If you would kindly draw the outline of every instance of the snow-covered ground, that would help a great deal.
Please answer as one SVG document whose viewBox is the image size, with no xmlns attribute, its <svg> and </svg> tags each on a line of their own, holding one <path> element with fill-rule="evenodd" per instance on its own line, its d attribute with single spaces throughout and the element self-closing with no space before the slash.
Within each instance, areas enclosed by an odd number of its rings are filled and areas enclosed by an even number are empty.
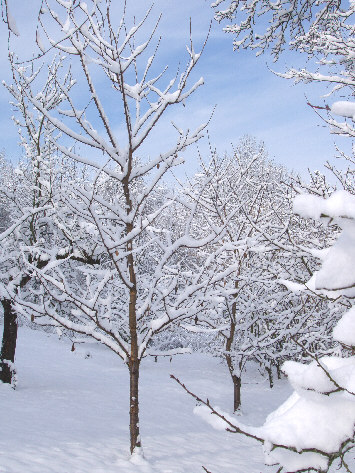
<svg viewBox="0 0 355 473">
<path fill-rule="evenodd" d="M 172 372 L 199 395 L 208 397 L 212 403 L 228 413 L 232 409 L 232 390 L 227 371 L 217 360 L 207 356 L 194 354 L 177 357 L 170 361 L 164 358 L 155 363 L 153 359 L 144 360 L 141 373 L 141 430 L 145 460 L 139 458 L 131 459 L 129 455 L 128 412 L 128 372 L 117 357 L 107 349 L 94 345 L 89 346 L 92 357 L 84 358 L 88 348 L 80 347 L 73 353 L 69 341 L 59 341 L 56 337 L 22 327 L 19 333 L 17 356 L 18 385 L 16 391 L 5 385 L 0 385 L 0 473 L 203 473 L 202 464 L 213 473 L 264 473 L 276 470 L 264 465 L 261 446 L 257 443 L 233 434 L 214 430 L 192 413 L 195 403 L 169 376 Z M 242 393 L 243 415 L 240 419 L 245 423 L 261 425 L 266 415 L 286 399 L 291 390 L 286 381 L 278 381 L 272 391 L 256 371 L 246 375 Z"/>
</svg>

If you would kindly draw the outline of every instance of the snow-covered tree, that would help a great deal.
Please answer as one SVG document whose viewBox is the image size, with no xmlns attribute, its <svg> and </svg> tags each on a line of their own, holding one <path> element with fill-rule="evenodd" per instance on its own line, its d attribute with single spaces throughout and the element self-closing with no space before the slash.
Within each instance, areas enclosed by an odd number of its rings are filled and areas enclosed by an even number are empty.
<svg viewBox="0 0 355 473">
<path fill-rule="evenodd" d="M 284 169 L 268 160 L 264 147 L 251 138 L 246 137 L 235 147 L 233 156 L 220 157 L 215 153 L 208 165 L 202 165 L 194 180 L 185 191 L 193 201 L 198 201 L 197 227 L 203 229 L 207 223 L 226 227 L 223 238 L 203 251 L 208 251 L 215 256 L 209 261 L 214 274 L 226 273 L 222 279 L 214 282 L 214 293 L 203 314 L 195 319 L 193 324 L 183 324 L 186 329 L 209 339 L 206 349 L 226 362 L 234 387 L 234 412 L 239 408 L 241 400 L 241 384 L 242 374 L 247 362 L 253 360 L 259 362 L 268 374 L 271 387 L 273 383 L 272 370 L 275 366 L 279 375 L 279 365 L 286 359 L 304 356 L 304 350 L 292 342 L 292 337 L 296 337 L 303 346 L 310 348 L 321 331 L 329 330 L 329 325 L 326 321 L 327 304 L 312 295 L 293 295 L 282 282 L 281 278 L 294 278 L 304 280 L 315 266 L 314 258 L 308 250 L 300 248 L 301 233 L 309 238 L 315 237 L 316 232 L 311 232 L 309 226 L 301 229 L 299 217 L 292 216 L 291 199 L 293 193 L 291 176 Z M 322 350 L 329 348 L 329 337 L 325 335 Z M 211 298 L 212 291 L 208 291 L 205 298 Z"/>
<path fill-rule="evenodd" d="M 0 194 L 0 204 L 4 214 L 4 218 L 0 236 L 0 246 L 1 250 L 0 263 L 1 272 L 0 281 L 0 299 L 4 314 L 4 325 L 0 358 L 1 362 L 0 380 L 6 383 L 12 383 L 17 335 L 18 315 L 14 307 L 14 300 L 19 288 L 27 285 L 31 280 L 31 274 L 26 265 L 26 261 L 38 266 L 43 266 L 47 262 L 38 251 L 34 250 L 30 253 L 26 251 L 27 247 L 37 248 L 41 241 L 54 239 L 51 217 L 57 193 L 66 171 L 64 162 L 58 163 L 53 159 L 56 152 L 50 137 L 55 129 L 40 111 L 33 110 L 28 99 L 22 92 L 25 86 L 30 96 L 32 83 L 41 71 L 35 71 L 31 65 L 22 69 L 21 75 L 14 68 L 14 56 L 9 56 L 13 72 L 13 81 L 12 85 L 4 84 L 12 97 L 11 103 L 15 113 L 13 119 L 19 132 L 20 144 L 23 151 L 23 158 L 18 166 L 14 167 L 1 155 Z M 61 61 L 48 65 L 50 73 L 37 97 L 46 108 L 50 109 L 58 105 L 62 100 L 61 91 L 54 82 L 55 69 L 61 67 Z M 64 78 L 63 87 L 71 88 L 69 75 Z M 69 244 L 67 239 L 63 246 Z M 23 79 L 27 73 L 28 79 Z"/>
<path fill-rule="evenodd" d="M 202 164 L 201 169 L 190 186 L 186 191 L 191 199 L 199 202 L 199 213 L 214 224 L 225 226 L 227 230 L 222 240 L 216 244 L 218 255 L 212 262 L 215 273 L 221 272 L 233 265 L 234 271 L 215 284 L 215 303 L 209 306 L 205 315 L 196 319 L 194 325 L 185 325 L 185 329 L 198 333 L 213 333 L 217 336 L 215 342 L 209 349 L 225 360 L 233 383 L 234 400 L 233 404 L 235 412 L 241 404 L 241 379 L 245 364 L 260 348 L 260 344 L 266 345 L 263 325 L 267 316 L 263 302 L 264 289 L 273 285 L 274 275 L 265 270 L 268 249 L 263 244 L 263 235 L 253 227 L 258 225 L 268 231 L 273 213 L 269 205 L 278 207 L 279 203 L 273 202 L 271 195 L 274 189 L 276 195 L 282 175 L 282 170 L 278 173 L 267 160 L 265 150 L 262 144 L 257 144 L 252 138 L 246 137 L 236 147 L 232 156 L 220 157 L 215 153 L 208 165 Z"/>
<path fill-rule="evenodd" d="M 351 22 L 355 9 L 354 2 L 335 2 L 331 1 L 311 2 L 278 2 L 260 1 L 236 1 L 228 2 L 227 9 L 217 12 L 217 19 L 236 22 L 224 29 L 236 36 L 235 47 L 257 49 L 259 54 L 270 48 L 276 60 L 286 46 L 306 54 L 309 59 L 307 69 L 291 69 L 282 75 L 297 82 L 311 82 L 328 85 L 334 97 L 344 99 L 323 107 L 312 106 L 320 114 L 325 112 L 323 118 L 330 126 L 333 133 L 353 137 L 354 107 L 354 26 Z M 289 400 L 267 419 L 265 426 L 259 429 L 249 429 L 224 416 L 226 427 L 235 432 L 241 432 L 264 443 L 265 452 L 270 463 L 276 462 L 280 464 L 279 471 L 328 471 L 330 465 L 337 461 L 348 472 L 345 455 L 354 445 L 354 357 L 321 357 L 315 344 L 315 353 L 305 350 L 313 361 L 310 365 L 301 365 L 291 361 L 285 364 L 284 368 L 296 390 Z M 341 233 L 335 244 L 326 252 L 320 250 L 322 245 L 315 247 L 316 238 L 313 242 L 313 256 L 322 258 L 322 265 L 306 285 L 293 285 L 283 281 L 291 289 L 298 290 L 307 287 L 307 291 L 324 299 L 335 299 L 347 308 L 353 306 L 354 288 L 353 270 L 349 267 L 353 263 L 354 207 L 354 183 L 353 158 L 340 153 L 351 164 L 344 173 L 327 164 L 345 191 L 338 191 L 329 196 L 330 186 L 322 186 L 321 175 L 313 175 L 320 185 L 314 195 L 300 196 L 295 203 L 296 210 L 302 215 L 318 219 L 322 216 L 342 229 Z M 345 349 L 353 349 L 354 342 L 353 307 L 342 316 L 334 331 L 334 337 Z M 217 0 L 212 6 L 219 9 L 225 0 Z M 312 247 L 305 242 L 304 247 L 298 249 L 309 251 Z M 219 416 L 206 402 L 206 410 Z M 337 315 L 333 310 L 329 315 Z"/>
<path fill-rule="evenodd" d="M 169 169 L 182 162 L 181 153 L 201 137 L 206 123 L 193 131 L 183 130 L 176 125 L 177 139 L 171 148 L 164 151 L 157 147 L 156 156 L 147 158 L 141 150 L 164 113 L 172 106 L 184 103 L 203 83 L 202 78 L 189 85 L 191 75 L 200 57 L 189 42 L 187 67 L 170 79 L 166 79 L 166 69 L 161 72 L 154 71 L 156 50 L 152 45 L 154 29 L 143 42 L 139 42 L 146 18 L 128 30 L 125 17 L 116 25 L 109 2 L 43 1 L 37 39 L 38 46 L 44 53 L 49 49 L 55 49 L 64 54 L 76 72 L 78 87 L 61 87 L 60 70 L 53 78 L 64 98 L 64 103 L 52 110 L 35 95 L 28 95 L 24 86 L 23 93 L 33 106 L 59 132 L 52 143 L 60 153 L 79 165 L 85 164 L 90 171 L 90 181 L 70 183 L 61 194 L 60 201 L 68 212 L 56 207 L 56 224 L 66 228 L 74 222 L 85 233 L 82 237 L 100 258 L 100 265 L 95 267 L 75 262 L 76 251 L 62 259 L 55 258 L 59 248 L 45 241 L 38 247 L 47 256 L 48 264 L 42 268 L 28 262 L 28 269 L 36 278 L 38 286 L 29 291 L 24 288 L 17 294 L 18 309 L 41 324 L 53 324 L 92 338 L 111 349 L 127 365 L 130 381 L 129 405 L 130 419 L 130 448 L 132 453 L 139 453 L 141 446 L 139 419 L 139 375 L 142 358 L 147 355 L 154 336 L 177 321 L 187 317 L 193 317 L 202 310 L 204 301 L 200 295 L 210 279 L 186 270 L 177 253 L 187 247 L 196 248 L 212 243 L 224 230 L 214 225 L 203 238 L 197 238 L 192 224 L 197 203 L 188 204 L 188 218 L 179 232 L 160 226 L 159 222 L 175 206 L 184 205 L 172 196 L 157 193 L 159 182 Z M 17 70 L 25 82 L 30 80 L 20 66 Z M 30 253 L 38 248 L 29 247 Z"/>
<path fill-rule="evenodd" d="M 341 229 L 341 233 L 335 244 L 325 254 L 322 259 L 322 266 L 304 286 L 300 286 L 298 290 L 310 290 L 332 299 L 341 297 L 348 309 L 336 325 L 333 332 L 334 339 L 342 345 L 344 352 L 343 356 L 330 356 L 320 357 L 313 355 L 313 361 L 307 365 L 290 361 L 286 363 L 283 368 L 295 390 L 291 397 L 273 413 L 269 415 L 261 431 L 265 441 L 267 458 L 270 463 L 276 462 L 281 465 L 279 471 L 327 471 L 331 464 L 338 463 L 346 471 L 350 471 L 347 465 L 347 455 L 354 445 L 355 407 L 355 359 L 352 355 L 355 344 L 354 326 L 355 314 L 353 305 L 355 281 L 353 267 L 354 263 L 355 207 L 355 197 L 345 191 L 336 191 L 328 199 L 307 195 L 301 195 L 296 198 L 294 205 L 295 211 L 304 217 L 334 221 Z"/>
<path fill-rule="evenodd" d="M 325 106 L 309 104 L 328 124 L 332 133 L 354 137 L 355 133 L 354 128 L 355 104 L 354 100 L 355 80 L 354 62 L 355 34 L 354 18 L 355 6 L 353 1 L 323 0 L 316 2 L 305 0 L 292 1 L 284 0 L 274 2 L 267 0 L 251 1 L 247 0 L 218 0 L 211 5 L 217 10 L 215 16 L 218 21 L 226 21 L 231 24 L 224 27 L 225 31 L 235 36 L 234 49 L 243 48 L 256 50 L 258 55 L 270 49 L 276 61 L 284 49 L 289 49 L 305 54 L 305 66 L 300 68 L 291 68 L 286 72 L 277 75 L 297 82 L 312 83 L 328 87 Z M 226 9 L 220 9 L 226 3 Z M 346 120 L 339 121 L 339 116 Z M 324 97 L 324 87 L 322 87 L 322 93 Z M 334 97 L 331 101 L 330 96 Z"/>
<path fill-rule="evenodd" d="M 235 38 L 233 44 L 235 49 L 248 48 L 256 50 L 257 54 L 261 54 L 269 49 L 277 60 L 281 53 L 287 48 L 305 50 L 312 55 L 319 52 L 324 53 L 320 48 L 319 40 L 332 43 L 333 53 L 337 54 L 340 48 L 345 46 L 344 41 L 337 41 L 342 33 L 338 28 L 345 29 L 347 35 L 353 35 L 353 27 L 348 21 L 354 11 L 353 2 L 346 2 L 342 3 L 337 0 L 323 0 L 316 2 L 309 0 L 281 0 L 274 2 L 267 0 L 252 1 L 248 0 L 217 0 L 210 5 L 215 9 L 215 17 L 217 21 L 230 23 L 222 28 L 227 33 L 232 34 Z M 304 38 L 309 45 L 305 46 Z M 323 34 L 323 40 L 319 37 Z M 351 48 L 351 43 L 347 46 Z"/>
<path fill-rule="evenodd" d="M 277 410 L 270 414 L 262 427 L 251 427 L 235 421 L 231 416 L 216 410 L 206 401 L 191 393 L 202 405 L 194 411 L 212 425 L 221 428 L 221 419 L 228 431 L 245 435 L 263 443 L 266 463 L 270 465 L 278 465 L 278 472 L 326 472 L 333 465 L 344 471 L 351 472 L 348 463 L 354 444 L 355 406 L 355 357 L 353 356 L 355 343 L 355 312 L 354 308 L 355 288 L 354 266 L 355 200 L 354 195 L 340 189 L 325 199 L 317 195 L 301 194 L 294 199 L 294 211 L 303 217 L 320 220 L 326 225 L 330 222 L 337 225 L 341 230 L 334 244 L 324 252 L 314 251 L 321 259 L 321 266 L 308 281 L 302 284 L 289 283 L 295 293 L 310 293 L 329 300 L 336 300 L 342 309 L 343 314 L 333 328 L 333 338 L 340 345 L 337 354 L 323 356 L 316 351 L 312 352 L 299 343 L 312 361 L 308 364 L 292 361 L 285 362 L 282 368 L 287 375 L 294 389 L 294 393 Z"/>
</svg>

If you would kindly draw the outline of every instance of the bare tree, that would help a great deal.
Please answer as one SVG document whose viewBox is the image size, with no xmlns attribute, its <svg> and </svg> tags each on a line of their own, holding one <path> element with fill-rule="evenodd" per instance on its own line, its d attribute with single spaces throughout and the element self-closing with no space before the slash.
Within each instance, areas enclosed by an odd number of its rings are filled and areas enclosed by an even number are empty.
<svg viewBox="0 0 355 473">
<path fill-rule="evenodd" d="M 322 299 L 339 301 L 343 306 L 341 317 L 333 327 L 333 338 L 341 345 L 341 352 L 336 355 L 323 355 L 316 347 L 312 351 L 294 337 L 293 342 L 308 354 L 310 364 L 288 360 L 282 367 L 296 391 L 275 412 L 271 413 L 262 427 L 251 427 L 238 422 L 227 414 L 216 410 L 210 403 L 193 393 L 179 380 L 172 376 L 181 386 L 202 405 L 194 411 L 213 426 L 214 415 L 225 422 L 225 429 L 229 432 L 245 435 L 262 443 L 267 465 L 277 465 L 278 472 L 328 472 L 332 466 L 337 466 L 339 470 L 351 472 L 349 460 L 354 447 L 355 395 L 354 391 L 355 361 L 353 354 L 355 344 L 354 331 L 355 310 L 354 306 L 355 288 L 353 267 L 355 258 L 353 250 L 354 238 L 355 199 L 353 194 L 340 189 L 325 199 L 319 195 L 301 194 L 294 199 L 294 211 L 303 217 L 322 221 L 325 225 L 335 223 L 341 230 L 335 242 L 323 253 L 314 247 L 314 254 L 318 254 L 322 264 L 307 282 L 301 283 L 292 282 L 294 292 L 316 294 Z M 334 308 L 339 312 L 339 306 Z M 331 315 L 336 316 L 335 310 Z"/>
<path fill-rule="evenodd" d="M 4 84 L 12 97 L 11 103 L 15 113 L 13 119 L 19 133 L 20 143 L 24 157 L 16 168 L 6 161 L 4 156 L 1 157 L 0 198 L 1 206 L 6 212 L 6 219 L 0 235 L 1 248 L 0 265 L 1 269 L 0 286 L 2 290 L 0 298 L 4 314 L 4 325 L 0 357 L 1 363 L 0 378 L 2 382 L 11 384 L 13 380 L 18 322 L 18 315 L 14 305 L 14 300 L 19 288 L 27 285 L 32 277 L 24 261 L 29 256 L 29 262 L 39 267 L 45 266 L 48 261 L 39 252 L 25 255 L 22 249 L 28 245 L 35 248 L 41 239 L 50 237 L 50 227 L 48 223 L 53 210 L 55 196 L 60 186 L 60 180 L 65 174 L 65 166 L 56 165 L 54 158 L 55 148 L 49 137 L 55 129 L 40 112 L 33 111 L 32 107 L 22 91 L 26 86 L 30 95 L 31 85 L 40 71 L 36 71 L 31 64 L 24 68 L 30 80 L 24 81 L 23 75 L 17 74 L 14 65 L 14 56 L 9 54 L 13 75 L 13 84 Z M 43 105 L 50 109 L 58 105 L 62 100 L 62 94 L 53 81 L 54 69 L 61 66 L 61 61 L 55 61 L 47 66 L 51 72 L 38 96 Z M 70 74 L 64 78 L 63 87 L 71 88 Z M 69 243 L 62 232 L 61 237 L 65 239 L 64 248 Z"/>
<path fill-rule="evenodd" d="M 165 112 L 173 105 L 181 104 L 204 83 L 202 78 L 189 85 L 190 77 L 200 57 L 189 41 L 187 67 L 166 82 L 166 69 L 153 75 L 156 50 L 148 57 L 156 25 L 144 43 L 135 44 L 145 25 L 149 12 L 142 21 L 127 30 L 125 16 L 117 26 L 112 21 L 112 6 L 109 1 L 99 3 L 94 1 L 87 3 L 44 1 L 37 39 L 41 51 L 53 48 L 64 54 L 77 72 L 76 81 L 81 85 L 70 90 L 61 86 L 59 69 L 51 79 L 59 87 L 65 104 L 52 110 L 24 88 L 23 93 L 32 104 L 60 134 L 52 143 L 60 153 L 79 165 L 86 165 L 91 171 L 91 180 L 80 183 L 73 181 L 61 195 L 61 204 L 56 207 L 56 223 L 67 228 L 75 221 L 82 231 L 81 238 L 82 248 L 88 238 L 94 242 L 95 254 L 101 254 L 99 267 L 78 264 L 72 256 L 56 259 L 59 249 L 44 243 L 25 249 L 30 254 L 39 250 L 48 256 L 48 264 L 42 268 L 28 262 L 28 270 L 36 276 L 38 287 L 29 291 L 24 288 L 17 294 L 18 309 L 41 324 L 59 325 L 104 344 L 121 358 L 128 368 L 130 383 L 129 405 L 130 419 L 130 453 L 139 453 L 141 446 L 139 419 L 139 375 L 142 358 L 148 354 L 150 342 L 155 335 L 178 320 L 197 315 L 203 308 L 201 293 L 210 279 L 184 270 L 175 255 L 186 247 L 197 248 L 214 241 L 222 232 L 223 228 L 213 228 L 202 238 L 197 238 L 192 225 L 196 204 L 189 205 L 188 217 L 181 232 L 177 233 L 158 225 L 174 206 L 187 205 L 166 196 L 161 200 L 155 198 L 157 185 L 168 170 L 182 162 L 180 153 L 201 138 L 206 123 L 193 131 L 183 130 L 174 124 L 178 137 L 176 143 L 164 152 L 157 147 L 156 155 L 150 158 L 140 155 L 141 148 Z M 17 71 L 25 82 L 30 80 L 20 64 Z M 50 21 L 59 29 L 57 35 Z"/>
<path fill-rule="evenodd" d="M 271 388 L 273 384 L 273 367 L 280 373 L 279 367 L 285 359 L 301 357 L 302 350 L 292 342 L 291 337 L 301 338 L 306 347 L 311 347 L 322 326 L 324 333 L 324 349 L 329 348 L 329 336 L 325 335 L 330 325 L 326 313 L 329 307 L 314 295 L 295 295 L 282 284 L 281 278 L 305 279 L 316 266 L 315 259 L 304 248 L 305 241 L 319 235 L 319 226 L 314 231 L 310 225 L 303 225 L 300 219 L 292 214 L 292 179 L 285 169 L 269 160 L 263 144 L 245 136 L 234 149 L 233 155 L 220 157 L 215 153 L 208 164 L 202 164 L 201 169 L 185 191 L 193 201 L 198 201 L 197 218 L 201 218 L 199 227 L 204 228 L 201 216 L 205 216 L 206 220 L 225 227 L 224 235 L 209 251 L 215 256 L 211 263 L 215 275 L 227 271 L 223 279 L 214 281 L 215 301 L 206 306 L 206 312 L 195 319 L 194 323 L 184 324 L 184 328 L 193 333 L 209 337 L 207 350 L 225 360 L 233 385 L 233 411 L 238 410 L 241 404 L 242 375 L 248 361 L 257 361 L 267 373 Z M 205 295 L 210 298 L 210 291 Z M 231 273 L 229 267 L 235 268 Z"/>
</svg>

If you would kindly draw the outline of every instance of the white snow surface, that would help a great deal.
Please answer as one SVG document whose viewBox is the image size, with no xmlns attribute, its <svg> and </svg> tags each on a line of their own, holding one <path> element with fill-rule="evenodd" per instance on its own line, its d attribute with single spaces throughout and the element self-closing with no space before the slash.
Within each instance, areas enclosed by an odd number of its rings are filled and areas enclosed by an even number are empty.
<svg viewBox="0 0 355 473">
<path fill-rule="evenodd" d="M 342 232 L 335 244 L 328 251 L 324 260 L 321 268 L 316 274 L 315 285 L 316 289 L 337 290 L 341 290 L 343 294 L 348 294 L 350 297 L 354 292 L 354 288 L 352 288 L 355 282 L 355 276 L 354 272 L 355 262 L 355 221 L 342 222 Z"/>
<path fill-rule="evenodd" d="M 355 402 L 351 399 L 347 399 L 344 393 L 337 393 L 328 398 L 320 394 L 310 391 L 301 395 L 297 392 L 293 393 L 286 402 L 268 416 L 264 425 L 260 430 L 263 436 L 274 444 L 292 445 L 298 450 L 314 448 L 330 453 L 335 452 L 339 449 L 340 445 L 346 438 L 345 434 L 351 438 L 353 432 L 355 419 Z"/>
<path fill-rule="evenodd" d="M 0 473 L 202 473 L 202 465 L 214 473 L 271 473 L 275 469 L 265 466 L 262 448 L 259 443 L 224 431 L 216 431 L 192 413 L 196 404 L 169 375 L 173 373 L 195 392 L 219 406 L 232 417 L 232 385 L 227 370 L 217 360 L 206 355 L 180 355 L 171 360 L 161 357 L 156 364 L 151 356 L 142 361 L 140 400 L 141 404 L 141 431 L 144 456 L 129 456 L 128 411 L 128 371 L 116 355 L 102 346 L 82 344 L 71 353 L 71 343 L 51 335 L 21 327 L 19 333 L 16 364 L 18 383 L 16 391 L 0 382 L 0 416 L 2 429 L 0 435 Z M 266 415 L 284 401 L 291 392 L 287 380 L 279 381 L 273 390 L 256 370 L 247 373 L 242 390 L 243 414 L 235 419 L 253 425 L 261 425 Z M 92 357 L 85 358 L 89 350 Z"/>
<path fill-rule="evenodd" d="M 336 115 L 348 118 L 351 118 L 354 122 L 355 120 L 355 102 L 343 101 L 338 101 L 334 103 L 333 103 L 331 107 L 331 112 Z"/>
<path fill-rule="evenodd" d="M 318 220 L 322 214 L 335 219 L 335 221 L 342 229 L 341 233 L 335 244 L 324 253 L 321 269 L 315 273 L 307 285 L 311 290 L 340 291 L 344 295 L 351 297 L 355 297 L 355 276 L 354 272 L 355 262 L 355 196 L 345 191 L 341 190 L 335 192 L 327 199 L 311 195 L 299 195 L 294 200 L 294 212 L 304 217 L 310 217 Z"/>
<path fill-rule="evenodd" d="M 293 207 L 295 213 L 307 218 L 319 219 L 322 214 L 335 218 L 345 216 L 352 218 L 355 218 L 355 196 L 343 190 L 340 190 L 333 193 L 329 198 L 325 199 L 317 196 L 306 194 L 302 194 L 295 197 Z"/>
<path fill-rule="evenodd" d="M 295 452 L 283 449 L 276 449 L 269 453 L 265 452 L 267 460 L 270 465 L 277 463 L 284 465 L 284 466 L 288 472 L 292 472 L 312 467 L 315 468 L 326 470 L 327 464 L 326 458 L 316 453 L 310 452 L 306 452 L 301 455 Z"/>
<path fill-rule="evenodd" d="M 348 346 L 355 346 L 355 305 L 350 310 L 345 313 L 336 325 L 333 330 L 333 338 L 338 341 Z"/>
<path fill-rule="evenodd" d="M 298 452 L 289 451 L 282 448 L 269 449 L 265 448 L 266 462 L 270 464 L 279 463 L 289 472 L 311 467 L 326 470 L 327 465 L 326 456 L 315 452 L 306 452 L 299 454 L 306 449 L 316 449 L 330 454 L 338 451 L 345 440 L 352 438 L 355 424 L 355 405 L 353 392 L 355 392 L 355 357 L 344 358 L 333 356 L 326 356 L 307 365 L 290 361 L 284 363 L 283 370 L 288 376 L 289 380 L 295 391 L 279 408 L 268 416 L 264 425 L 259 430 L 259 435 L 266 439 L 270 445 L 292 445 Z M 339 385 L 348 391 L 336 392 Z M 330 396 L 321 393 L 333 392 Z"/>
<path fill-rule="evenodd" d="M 6 3 L 7 16 L 8 26 L 11 31 L 17 36 L 21 36 L 20 35 L 15 19 L 11 13 L 9 9 L 8 3 L 7 5 Z"/>
<path fill-rule="evenodd" d="M 287 375 L 290 382 L 294 389 L 304 389 L 313 390 L 320 393 L 328 393 L 337 390 L 338 385 L 353 392 L 355 391 L 355 357 L 344 358 L 337 356 L 327 356 L 321 358 L 317 361 L 313 361 L 309 364 L 305 364 L 292 361 L 285 362 L 282 367 L 282 371 Z"/>
</svg>

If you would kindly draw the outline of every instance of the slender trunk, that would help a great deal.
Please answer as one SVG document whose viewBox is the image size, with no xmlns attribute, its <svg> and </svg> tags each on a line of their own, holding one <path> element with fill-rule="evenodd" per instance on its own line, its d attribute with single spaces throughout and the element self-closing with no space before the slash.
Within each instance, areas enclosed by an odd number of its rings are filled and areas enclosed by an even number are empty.
<svg viewBox="0 0 355 473">
<path fill-rule="evenodd" d="M 269 380 L 270 389 L 271 388 L 273 388 L 273 380 L 272 367 L 270 364 L 270 367 L 265 366 L 265 368 L 268 374 Z"/>
<path fill-rule="evenodd" d="M 225 359 L 232 379 L 233 385 L 233 404 L 234 412 L 238 410 L 241 404 L 241 377 L 236 375 L 235 372 L 233 360 L 231 354 L 231 349 L 235 334 L 236 326 L 235 322 L 231 319 L 230 328 L 230 332 L 226 342 Z"/>
<path fill-rule="evenodd" d="M 234 372 L 234 366 L 232 358 L 229 353 L 225 353 L 225 357 L 227 364 L 231 377 L 233 384 L 233 408 L 235 413 L 240 407 L 241 403 L 241 377 L 236 375 Z"/>
<path fill-rule="evenodd" d="M 234 386 L 234 412 L 236 412 L 239 408 L 241 404 L 241 377 L 235 376 L 235 374 L 232 378 Z"/>
<path fill-rule="evenodd" d="M 137 296 L 136 288 L 135 284 L 130 291 L 129 316 L 129 323 L 131 343 L 131 350 L 129 362 L 130 388 L 130 447 L 131 455 L 137 449 L 141 447 L 139 420 L 139 371 L 140 367 L 138 339 L 137 334 L 136 300 Z M 135 283 L 135 276 L 133 269 L 133 259 L 131 254 L 127 259 L 132 260 L 131 272 L 132 280 Z"/>
<path fill-rule="evenodd" d="M 0 379 L 3 383 L 12 384 L 14 372 L 13 369 L 13 364 L 15 359 L 15 355 L 17 338 L 17 329 L 18 329 L 16 312 L 13 310 L 13 306 L 11 300 L 2 298 L 1 303 L 3 307 L 4 317 L 4 322 L 2 343 L 0 357 L 1 368 L 0 375 Z"/>
<path fill-rule="evenodd" d="M 134 260 L 132 252 L 132 241 L 129 241 L 127 245 L 127 250 L 130 252 L 127 257 L 128 266 L 131 286 L 130 290 L 129 311 L 130 351 L 129 365 L 130 385 L 130 450 L 131 454 L 141 448 L 140 430 L 139 423 L 139 371 L 140 367 L 139 350 L 137 328 L 137 314 L 136 310 L 137 296 L 137 287 L 135 270 L 134 265 Z M 127 224 L 127 233 L 130 233 L 133 229 L 133 224 Z"/>
<path fill-rule="evenodd" d="M 129 294 L 129 314 L 130 354 L 128 364 L 130 379 L 130 450 L 131 454 L 138 452 L 141 448 L 139 417 L 139 372 L 140 368 L 139 349 L 137 327 L 137 282 L 135 270 L 135 264 L 133 252 L 133 239 L 127 241 L 126 249 L 127 251 L 127 265 L 129 276 L 130 285 Z M 128 236 L 134 230 L 134 223 L 128 218 L 132 209 L 132 202 L 130 194 L 129 177 L 132 169 L 133 155 L 132 149 L 130 145 L 128 161 L 127 175 L 123 182 L 123 189 L 126 202 L 128 222 L 125 229 Z M 124 99 L 126 119 L 129 115 L 126 101 Z M 129 121 L 127 122 L 129 134 L 131 133 Z M 122 88 L 123 96 L 124 92 Z"/>
<path fill-rule="evenodd" d="M 278 362 L 276 365 L 277 373 L 277 377 L 279 381 L 281 378 L 281 374 L 282 374 L 281 370 L 280 365 Z"/>
<path fill-rule="evenodd" d="M 130 384 L 130 450 L 132 455 L 135 450 L 141 447 L 140 433 L 139 422 L 139 372 L 140 364 L 139 360 L 131 360 L 129 364 Z"/>
<path fill-rule="evenodd" d="M 237 328 L 236 323 L 237 303 L 237 299 L 239 283 L 238 279 L 234 283 L 235 293 L 234 295 L 235 299 L 232 305 L 231 309 L 230 328 L 229 335 L 226 340 L 225 357 L 230 374 L 232 379 L 233 385 L 233 408 L 235 413 L 240 407 L 241 405 L 241 380 L 242 364 L 242 360 L 239 361 L 239 377 L 235 373 L 235 369 L 232 356 L 231 355 L 235 334 Z M 239 276 L 241 269 L 241 265 L 240 263 L 237 275 L 238 278 Z"/>
</svg>

